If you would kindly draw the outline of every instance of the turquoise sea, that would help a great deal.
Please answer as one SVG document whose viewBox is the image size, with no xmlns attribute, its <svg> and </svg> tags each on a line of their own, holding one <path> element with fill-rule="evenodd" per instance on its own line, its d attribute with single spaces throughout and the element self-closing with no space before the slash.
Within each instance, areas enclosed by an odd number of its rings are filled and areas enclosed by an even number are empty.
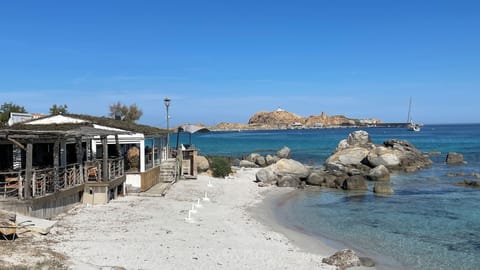
<svg viewBox="0 0 480 270">
<path fill-rule="evenodd" d="M 320 238 L 331 240 L 341 247 L 352 248 L 364 255 L 382 259 L 378 268 L 413 269 L 480 269 L 480 189 L 458 186 L 454 184 L 465 179 L 479 181 L 471 173 L 480 173 L 480 124 L 470 125 L 425 125 L 421 132 L 413 132 L 400 128 L 375 128 L 365 129 L 371 136 L 373 141 L 379 144 L 390 138 L 398 138 L 408 140 L 423 152 L 439 151 L 440 155 L 430 156 L 434 163 L 432 167 L 413 173 L 399 173 L 393 175 L 391 181 L 396 194 L 389 196 L 378 196 L 370 192 L 355 193 L 338 190 L 300 190 L 275 210 L 280 221 L 286 226 L 307 232 Z M 268 154 L 286 145 L 292 149 L 292 158 L 311 165 L 321 165 L 336 147 L 337 143 L 355 129 L 333 129 L 232 132 L 215 132 L 193 135 L 192 142 L 199 149 L 202 155 L 221 155 L 239 157 L 254 152 Z M 445 165 L 445 155 L 450 151 L 462 153 L 468 163 L 463 165 Z M 453 177 L 446 175 L 452 173 L 464 176 Z"/>
</svg>

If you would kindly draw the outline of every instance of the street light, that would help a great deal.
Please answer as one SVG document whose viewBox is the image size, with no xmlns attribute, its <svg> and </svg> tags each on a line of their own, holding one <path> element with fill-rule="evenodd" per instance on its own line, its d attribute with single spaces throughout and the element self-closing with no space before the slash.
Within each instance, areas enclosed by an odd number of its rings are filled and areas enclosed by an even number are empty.
<svg viewBox="0 0 480 270">
<path fill-rule="evenodd" d="M 166 109 L 166 114 L 167 132 L 167 150 L 166 155 L 167 153 L 167 160 L 170 156 L 169 145 L 170 141 L 169 136 L 169 107 L 171 99 L 167 97 L 164 98 L 164 102 Z"/>
</svg>

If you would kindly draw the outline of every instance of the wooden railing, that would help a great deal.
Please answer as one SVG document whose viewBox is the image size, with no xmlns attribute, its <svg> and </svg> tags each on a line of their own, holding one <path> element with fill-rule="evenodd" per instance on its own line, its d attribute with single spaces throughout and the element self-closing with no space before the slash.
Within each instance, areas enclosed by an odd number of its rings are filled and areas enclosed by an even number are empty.
<svg viewBox="0 0 480 270">
<path fill-rule="evenodd" d="M 77 163 L 68 165 L 58 169 L 57 176 L 54 168 L 39 169 L 32 171 L 31 192 L 32 197 L 39 197 L 68 188 L 80 185 L 87 181 L 102 181 L 102 166 L 100 161 L 85 162 L 83 166 Z M 0 172 L 0 198 L 15 197 L 22 199 L 25 197 L 24 185 L 25 181 L 25 169 L 18 171 Z M 108 182 L 125 175 L 123 158 L 117 158 L 108 160 Z"/>
</svg>

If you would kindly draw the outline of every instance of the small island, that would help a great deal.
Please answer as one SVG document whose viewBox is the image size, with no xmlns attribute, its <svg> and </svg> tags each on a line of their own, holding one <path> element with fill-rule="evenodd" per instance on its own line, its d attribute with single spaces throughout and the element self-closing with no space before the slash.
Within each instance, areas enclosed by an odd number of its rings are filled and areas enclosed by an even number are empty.
<svg viewBox="0 0 480 270">
<path fill-rule="evenodd" d="M 289 112 L 279 108 L 277 110 L 269 112 L 264 111 L 255 113 L 246 124 L 240 123 L 229 123 L 223 122 L 209 128 L 210 130 L 215 131 L 249 130 L 261 130 L 284 129 L 304 129 L 327 128 L 350 127 L 375 127 L 379 125 L 381 126 L 385 125 L 383 121 L 375 118 L 355 119 L 340 115 L 336 115 L 328 116 L 324 111 L 319 115 L 315 115 L 304 117 L 291 112 Z"/>
</svg>

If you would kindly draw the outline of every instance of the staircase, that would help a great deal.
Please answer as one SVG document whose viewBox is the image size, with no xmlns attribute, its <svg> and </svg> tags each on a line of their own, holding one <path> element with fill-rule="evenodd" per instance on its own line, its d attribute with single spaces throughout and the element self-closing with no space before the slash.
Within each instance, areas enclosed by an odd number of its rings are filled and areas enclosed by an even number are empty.
<svg viewBox="0 0 480 270">
<path fill-rule="evenodd" d="M 176 177 L 178 174 L 177 167 L 177 163 L 175 158 L 171 158 L 161 162 L 160 167 L 160 182 L 167 183 L 171 183 L 175 181 Z"/>
</svg>

